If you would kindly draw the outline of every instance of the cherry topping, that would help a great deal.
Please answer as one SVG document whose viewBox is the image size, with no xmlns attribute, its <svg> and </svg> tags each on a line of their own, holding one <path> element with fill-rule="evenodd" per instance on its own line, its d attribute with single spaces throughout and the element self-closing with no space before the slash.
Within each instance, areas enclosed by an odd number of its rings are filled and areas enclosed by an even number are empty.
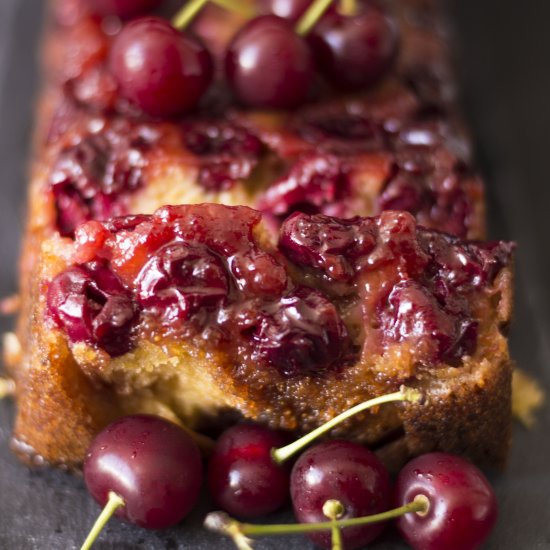
<svg viewBox="0 0 550 550">
<path fill-rule="evenodd" d="M 373 218 L 352 218 L 348 220 L 339 219 L 321 215 L 308 216 L 304 214 L 297 213 L 286 220 L 281 229 L 279 246 L 283 253 L 294 263 L 301 266 L 314 268 L 320 271 L 328 278 L 343 281 L 349 281 L 355 276 L 355 260 L 372 252 L 376 244 L 376 225 Z"/>
<path fill-rule="evenodd" d="M 293 376 L 307 374 L 319 374 L 328 369 L 339 370 L 350 353 L 350 339 L 346 328 L 335 306 L 321 292 L 305 287 L 301 287 L 282 297 L 280 301 L 274 303 L 270 311 L 266 311 L 252 335 L 254 341 L 255 353 L 265 359 L 285 376 Z"/>
<path fill-rule="evenodd" d="M 329 111 L 315 107 L 301 116 L 298 120 L 298 131 L 305 140 L 326 151 L 347 155 L 368 151 L 379 150 L 385 147 L 385 137 L 381 127 L 375 121 L 364 115 L 349 113 L 341 110 Z"/>
<path fill-rule="evenodd" d="M 183 139 L 186 148 L 199 157 L 200 163 L 200 168 L 198 180 L 201 186 L 208 191 L 223 191 L 231 188 L 237 180 L 243 180 L 248 178 L 257 164 L 263 149 L 262 144 L 258 138 L 245 128 L 225 121 L 207 121 L 184 125 Z"/>
<path fill-rule="evenodd" d="M 324 17 L 317 25 L 309 37 L 318 65 L 331 84 L 343 89 L 358 90 L 371 85 L 387 72 L 395 57 L 398 42 L 396 26 L 380 8 L 369 7 L 357 15 L 349 16 L 334 14 Z"/>
<path fill-rule="evenodd" d="M 283 506 L 289 498 L 290 467 L 276 463 L 272 456 L 272 450 L 289 442 L 286 435 L 258 425 L 242 424 L 233 427 L 224 432 L 218 440 L 209 462 L 208 483 L 210 493 L 217 506 L 237 517 L 252 518 L 270 514 Z"/>
<path fill-rule="evenodd" d="M 137 317 L 137 308 L 131 297 L 119 280 L 106 265 L 99 262 L 91 262 L 82 266 L 75 266 L 55 277 L 48 287 L 47 304 L 49 314 L 59 327 L 63 328 L 72 342 L 85 342 L 98 345 L 112 356 L 119 356 L 129 351 L 132 347 L 131 332 Z"/>
<path fill-rule="evenodd" d="M 340 440 L 336 440 L 319 444 L 306 451 L 297 461 L 293 468 L 291 476 L 291 494 L 295 516 L 302 523 L 318 523 L 328 520 L 322 509 L 328 500 L 337 500 L 343 505 L 343 513 L 338 519 L 355 518 L 386 511 L 390 501 L 390 476 L 375 454 L 356 443 Z M 341 533 L 345 547 L 351 549 L 365 546 L 377 537 L 385 527 L 382 523 L 345 528 Z M 330 532 L 321 532 L 307 535 L 317 544 L 325 548 L 331 548 L 331 539 Z"/>
<path fill-rule="evenodd" d="M 282 178 L 267 189 L 264 195 L 260 197 L 257 206 L 260 210 L 271 213 L 283 219 L 295 211 L 314 213 L 335 208 L 335 204 L 349 194 L 349 180 L 340 160 L 332 155 L 319 154 L 307 156 L 294 165 L 286 176 Z"/>
<path fill-rule="evenodd" d="M 89 492 L 100 505 L 105 505 L 112 491 L 123 500 L 124 505 L 117 510 L 117 515 L 142 527 L 157 529 L 173 526 L 182 520 L 193 508 L 199 496 L 203 477 L 201 456 L 197 445 L 190 435 L 178 426 L 159 417 L 144 415 L 136 415 L 122 418 L 112 423 L 95 438 L 89 449 L 84 465 L 84 477 Z"/>
<path fill-rule="evenodd" d="M 228 48 L 225 64 L 227 78 L 235 94 L 240 101 L 250 106 L 268 108 L 293 108 L 304 102 L 312 85 L 314 72 L 312 56 L 305 40 L 296 33 L 289 21 L 273 15 L 259 16 L 248 22 L 238 33 Z"/>
<path fill-rule="evenodd" d="M 126 19 L 142 14 L 154 9 L 161 4 L 163 0 L 87 0 L 94 12 L 104 16 L 111 15 L 115 15 L 121 18 Z"/>
<path fill-rule="evenodd" d="M 418 358 L 429 364 L 443 360 L 449 362 L 460 359 L 464 354 L 470 354 L 474 351 L 477 338 L 477 322 L 468 318 L 463 318 L 455 312 L 453 315 L 447 312 L 430 292 L 415 281 L 406 280 L 394 286 L 387 300 L 387 308 L 380 312 L 380 318 L 385 341 L 408 342 Z"/>
<path fill-rule="evenodd" d="M 398 210 L 407 211 L 415 214 L 419 211 L 423 204 L 426 191 L 421 181 L 409 175 L 400 173 L 388 183 L 385 189 L 378 199 L 381 210 Z"/>
<path fill-rule="evenodd" d="M 57 227 L 62 236 L 72 236 L 77 226 L 90 219 L 101 220 L 123 214 L 125 209 L 124 198 L 142 185 L 142 168 L 144 164 L 144 152 L 150 147 L 149 142 L 139 135 L 139 131 L 133 133 L 124 126 L 106 129 L 102 134 L 87 134 L 76 144 L 63 149 L 59 155 L 49 179 L 55 201 L 57 216 Z"/>
<path fill-rule="evenodd" d="M 219 258 L 215 256 L 203 245 L 194 245 L 175 241 L 158 249 L 142 269 L 136 281 L 139 304 L 154 311 L 164 324 L 171 324 L 178 320 L 186 320 L 200 309 L 217 306 L 228 295 L 228 281 L 225 269 Z"/>
<path fill-rule="evenodd" d="M 181 114 L 195 107 L 210 84 L 213 74 L 213 63 L 210 55 L 200 41 L 187 33 L 182 33 L 172 27 L 168 21 L 155 17 L 143 17 L 127 24 L 113 42 L 110 61 L 111 69 L 118 83 L 122 95 L 149 115 L 159 117 L 168 117 Z"/>
<path fill-rule="evenodd" d="M 494 527 L 498 514 L 498 507 L 495 495 L 485 476 L 472 464 L 462 458 L 443 453 L 432 453 L 414 459 L 405 466 L 398 476 L 395 488 L 395 499 L 398 506 L 412 501 L 417 495 L 423 495 L 429 499 L 429 510 L 423 514 L 406 514 L 397 520 L 398 527 L 405 540 L 416 550 L 475 550 L 482 545 Z"/>
</svg>

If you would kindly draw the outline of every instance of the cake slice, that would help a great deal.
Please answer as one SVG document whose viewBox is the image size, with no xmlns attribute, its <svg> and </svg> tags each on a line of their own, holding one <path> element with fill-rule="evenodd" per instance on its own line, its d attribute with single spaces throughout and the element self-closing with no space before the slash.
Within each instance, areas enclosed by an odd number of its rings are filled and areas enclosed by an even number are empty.
<svg viewBox="0 0 550 550">
<path fill-rule="evenodd" d="M 349 407 L 374 396 L 397 390 L 402 383 L 419 388 L 427 396 L 425 405 L 388 406 L 343 426 L 336 433 L 384 450 L 387 462 L 435 449 L 464 454 L 481 463 L 502 464 L 509 444 L 511 367 L 503 330 L 510 318 L 511 244 L 466 242 L 419 226 L 409 213 L 389 211 L 376 218 L 357 217 L 345 220 L 321 215 L 294 214 L 283 223 L 276 242 L 260 213 L 249 208 L 207 204 L 163 207 L 151 215 L 121 217 L 105 222 L 90 221 L 76 229 L 75 240 L 55 236 L 44 243 L 33 288 L 33 306 L 29 364 L 18 374 L 19 410 L 15 431 L 16 450 L 27 460 L 37 457 L 52 464 L 78 466 L 93 435 L 110 420 L 126 413 L 149 412 L 172 418 L 200 432 L 245 418 L 296 432 L 309 430 Z"/>
<path fill-rule="evenodd" d="M 17 384 L 18 411 L 13 446 L 25 461 L 78 467 L 92 436 L 113 418 L 133 412 L 153 412 L 207 433 L 243 418 L 302 433 L 351 405 L 407 383 L 427 392 L 427 405 L 384 408 L 335 432 L 376 447 L 389 463 L 433 448 L 457 452 L 483 463 L 503 463 L 510 431 L 510 362 L 503 330 L 509 320 L 511 297 L 511 244 L 467 242 L 485 237 L 484 185 L 472 167 L 470 142 L 459 115 L 449 53 L 449 39 L 437 0 L 388 0 L 382 3 L 398 29 L 401 44 L 394 64 L 376 84 L 359 92 L 343 93 L 320 81 L 307 104 L 289 112 L 250 109 L 236 103 L 221 81 L 212 86 L 194 112 L 165 121 L 147 116 L 121 97 L 108 65 L 112 44 L 124 22 L 112 17 L 98 17 L 86 0 L 51 0 L 51 16 L 44 47 L 44 86 L 40 106 L 21 269 L 21 310 L 17 331 L 18 349 L 8 361 Z M 228 41 L 244 23 L 241 17 L 209 5 L 193 27 L 219 62 Z M 180 3 L 165 1 L 157 13 L 170 18 Z"/>
</svg>

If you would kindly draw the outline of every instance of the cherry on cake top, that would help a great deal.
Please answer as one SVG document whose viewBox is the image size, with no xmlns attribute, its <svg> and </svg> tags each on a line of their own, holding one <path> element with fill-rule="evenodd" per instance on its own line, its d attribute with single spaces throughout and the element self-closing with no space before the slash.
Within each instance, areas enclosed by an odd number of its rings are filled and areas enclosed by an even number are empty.
<svg viewBox="0 0 550 550">
<path fill-rule="evenodd" d="M 277 115 L 265 117 L 257 112 L 240 109 L 215 85 L 191 114 L 162 122 L 147 118 L 130 100 L 121 98 L 111 71 L 113 34 L 117 35 L 117 27 L 94 16 L 82 16 L 64 23 L 71 53 L 59 76 L 64 83 L 64 100 L 56 111 L 49 132 L 49 143 L 55 143 L 69 128 L 76 129 L 71 139 L 56 154 L 55 168 L 48 182 L 56 212 L 56 225 L 61 234 L 71 236 L 78 224 L 90 219 L 102 220 L 129 212 L 132 195 L 148 185 L 149 150 L 164 150 L 167 143 L 189 161 L 190 169 L 198 168 L 196 181 L 206 200 L 217 200 L 217 193 L 231 191 L 237 182 L 250 192 L 250 205 L 267 212 L 277 224 L 294 211 L 342 216 L 373 215 L 388 209 L 403 209 L 412 212 L 422 224 L 463 237 L 483 235 L 482 213 L 479 206 L 483 196 L 481 181 L 471 173 L 465 139 L 444 113 L 433 111 L 408 79 L 392 71 L 392 86 L 382 84 L 381 91 L 349 96 L 327 94 L 313 103 L 292 112 L 280 111 Z M 127 136 L 144 134 L 136 147 Z M 314 166 L 327 166 L 326 177 L 322 177 Z M 365 195 L 365 179 L 376 182 Z M 424 68 L 429 71 L 436 66 L 428 57 Z M 133 151 L 125 159 L 124 143 Z M 212 26 L 220 25 L 220 18 L 212 18 Z M 282 6 L 274 2 L 272 9 L 277 12 Z M 129 29 L 142 18 L 130 22 L 125 30 Z M 369 4 L 367 12 L 379 12 Z M 204 15 L 207 24 L 211 15 L 208 11 Z M 170 35 L 164 22 L 158 24 Z"/>
<path fill-rule="evenodd" d="M 281 3 L 257 5 L 259 15 L 247 20 L 242 17 L 226 24 L 235 26 L 236 35 L 225 47 L 221 58 L 215 61 L 224 77 L 219 84 L 245 106 L 284 109 L 299 106 L 315 95 L 310 93 L 322 74 L 326 77 L 324 87 L 342 87 L 357 91 L 371 87 L 389 71 L 393 63 L 398 45 L 396 26 L 382 9 L 363 2 L 357 3 L 357 13 L 343 15 L 338 13 L 336 3 L 323 15 L 312 19 L 306 27 L 302 28 L 316 2 L 312 1 L 282 8 Z M 196 0 L 191 0 L 173 20 L 178 29 L 174 28 L 169 21 L 152 14 L 160 2 L 141 0 L 133 5 L 125 0 L 103 0 L 98 3 L 89 3 L 90 17 L 119 16 L 122 20 L 119 30 L 112 20 L 108 24 L 99 20 L 110 34 L 102 65 L 118 91 L 119 99 L 112 98 L 121 108 L 126 100 L 145 114 L 155 117 L 172 117 L 190 112 L 205 100 L 212 81 L 214 60 L 207 47 L 192 31 L 192 22 L 197 13 L 185 10 Z M 104 88 L 106 79 L 98 75 L 96 70 L 85 70 L 84 79 L 101 80 Z M 219 21 L 212 17 L 211 26 L 219 25 Z M 219 47 L 214 42 L 212 50 L 219 54 Z M 208 28 L 208 20 L 197 28 Z M 89 95 L 78 93 L 82 97 L 93 100 Z M 133 15 L 148 14 L 129 20 Z M 86 9 L 80 18 L 86 19 Z M 171 12 L 166 5 L 166 14 Z"/>
<path fill-rule="evenodd" d="M 419 363 L 431 367 L 441 364 L 459 365 L 463 356 L 475 353 L 478 335 L 478 323 L 473 304 L 490 287 L 499 271 L 509 264 L 512 246 L 506 243 L 474 244 L 420 228 L 409 213 L 387 212 L 378 218 L 354 218 L 345 220 L 319 215 L 295 214 L 282 225 L 278 250 L 263 244 L 261 214 L 248 208 L 211 205 L 163 207 L 151 216 L 129 216 L 102 223 L 90 221 L 76 231 L 75 262 L 51 281 L 48 292 L 48 315 L 72 342 L 86 342 L 117 356 L 126 352 L 142 338 L 159 331 L 168 337 L 204 337 L 204 346 L 214 345 L 226 350 L 237 361 L 251 361 L 263 368 L 273 368 L 285 377 L 320 375 L 329 371 L 339 371 L 355 361 L 361 343 L 351 335 L 359 333 L 348 318 L 362 318 L 376 345 L 373 354 L 399 343 L 414 348 Z M 383 270 L 385 274 L 384 284 L 377 287 L 370 280 Z M 357 308 L 357 314 L 350 316 L 349 307 Z M 112 342 L 103 339 L 112 334 Z M 344 322 L 343 307 L 348 313 Z"/>
<path fill-rule="evenodd" d="M 334 105 L 326 112 L 319 108 L 301 112 L 273 122 L 253 120 L 238 114 L 228 119 L 194 117 L 179 123 L 137 121 L 126 117 L 84 117 L 69 134 L 68 144 L 57 152 L 48 183 L 56 213 L 56 227 L 62 235 L 71 236 L 78 224 L 91 219 L 102 220 L 128 213 L 132 197 L 148 185 L 148 174 L 154 173 L 164 150 L 176 162 L 184 162 L 190 171 L 196 170 L 195 183 L 207 199 L 237 186 L 254 191 L 249 202 L 279 222 L 295 211 L 348 217 L 358 213 L 370 215 L 389 209 L 406 210 L 414 214 L 422 224 L 460 236 L 481 235 L 479 203 L 482 199 L 482 183 L 467 166 L 467 152 L 446 123 L 439 118 L 417 116 L 413 103 L 404 110 L 401 95 L 375 103 L 361 113 L 350 115 L 346 110 L 346 104 Z M 51 132 L 58 136 L 59 129 L 73 120 L 69 110 L 68 122 L 61 113 Z M 386 102 L 381 118 L 375 110 Z M 393 124 L 390 132 L 384 126 Z M 394 129 L 397 120 L 400 130 Z"/>
</svg>

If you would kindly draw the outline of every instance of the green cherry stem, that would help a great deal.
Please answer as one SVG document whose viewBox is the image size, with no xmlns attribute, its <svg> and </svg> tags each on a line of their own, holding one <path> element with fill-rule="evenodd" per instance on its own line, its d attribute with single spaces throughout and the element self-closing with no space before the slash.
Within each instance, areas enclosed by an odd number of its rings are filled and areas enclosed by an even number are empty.
<svg viewBox="0 0 550 550">
<path fill-rule="evenodd" d="M 341 531 L 336 521 L 333 521 L 332 524 L 331 534 L 332 540 L 331 539 L 332 545 L 332 550 L 343 550 L 343 544 Z"/>
<path fill-rule="evenodd" d="M 172 25 L 179 30 L 185 29 L 208 3 L 211 2 L 230 11 L 233 11 L 239 13 L 247 18 L 251 17 L 254 13 L 251 7 L 234 0 L 190 0 L 176 15 L 172 21 Z"/>
<path fill-rule="evenodd" d="M 244 17 L 248 19 L 256 15 L 256 11 L 252 4 L 246 2 L 242 2 L 242 0 L 212 0 L 213 3 L 227 10 L 228 11 L 232 11 L 240 14 Z"/>
<path fill-rule="evenodd" d="M 315 0 L 299 20 L 296 26 L 296 33 L 301 36 L 305 36 L 309 33 L 324 14 L 333 2 L 335 0 Z"/>
<path fill-rule="evenodd" d="M 118 508 L 125 506 L 124 500 L 114 492 L 110 491 L 108 496 L 108 500 L 100 515 L 98 517 L 80 550 L 89 550 L 107 523 Z"/>
<path fill-rule="evenodd" d="M 267 524 L 263 525 L 242 523 L 232 518 L 223 512 L 214 512 L 207 515 L 204 521 L 204 526 L 208 529 L 231 537 L 239 550 L 249 550 L 251 542 L 247 537 L 252 536 L 271 536 L 312 533 L 326 531 L 332 531 L 335 525 L 340 530 L 344 528 L 361 526 L 389 520 L 400 517 L 408 513 L 416 513 L 420 515 L 427 515 L 430 505 L 428 498 L 424 495 L 417 495 L 414 500 L 403 506 L 378 514 L 356 518 L 340 519 L 317 523 L 291 524 Z M 244 539 L 248 546 L 241 545 Z"/>
<path fill-rule="evenodd" d="M 186 28 L 205 6 L 210 0 L 191 0 L 190 2 L 186 3 L 182 9 L 175 16 L 172 21 L 173 26 L 178 30 L 182 30 Z"/>
<path fill-rule="evenodd" d="M 381 396 L 361 403 L 338 415 L 326 423 L 310 432 L 304 436 L 284 447 L 272 450 L 272 456 L 275 462 L 281 464 L 300 451 L 317 438 L 325 434 L 344 421 L 361 412 L 382 404 L 394 402 L 403 402 L 418 403 L 423 399 L 422 393 L 415 389 L 402 386 L 399 391 Z"/>
<path fill-rule="evenodd" d="M 357 0 L 340 0 L 339 7 L 338 9 L 341 14 L 345 16 L 352 16 L 357 14 L 358 8 L 357 4 Z"/>
<path fill-rule="evenodd" d="M 331 534 L 332 550 L 343 550 L 343 541 L 340 527 L 338 525 L 337 520 L 341 518 L 345 512 L 344 507 L 340 501 L 333 499 L 329 499 L 323 506 L 323 512 L 325 516 L 332 520 Z"/>
</svg>

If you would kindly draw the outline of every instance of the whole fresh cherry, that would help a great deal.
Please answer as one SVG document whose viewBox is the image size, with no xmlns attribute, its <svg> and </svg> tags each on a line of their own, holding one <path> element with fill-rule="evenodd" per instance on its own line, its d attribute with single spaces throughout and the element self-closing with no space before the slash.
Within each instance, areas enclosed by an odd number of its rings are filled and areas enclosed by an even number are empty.
<svg viewBox="0 0 550 550">
<path fill-rule="evenodd" d="M 416 550 L 475 550 L 482 545 L 494 527 L 498 514 L 498 507 L 495 495 L 489 483 L 481 471 L 465 459 L 444 453 L 430 453 L 414 459 L 405 466 L 398 476 L 395 488 L 395 505 L 401 506 L 413 501 L 419 494 L 428 498 L 428 510 L 424 513 L 408 513 L 397 520 L 398 529 L 406 541 Z"/>
<path fill-rule="evenodd" d="M 149 115 L 157 117 L 169 117 L 185 113 L 195 107 L 211 83 L 213 75 L 213 62 L 210 54 L 199 40 L 186 32 L 180 32 L 170 25 L 169 21 L 156 17 L 142 17 L 127 24 L 113 42 L 110 60 L 111 70 L 118 84 L 121 95 Z"/>
<path fill-rule="evenodd" d="M 94 12 L 102 16 L 115 15 L 123 19 L 127 19 L 147 12 L 159 6 L 163 0 L 87 0 Z"/>
<path fill-rule="evenodd" d="M 251 20 L 241 29 L 228 47 L 225 62 L 227 80 L 239 101 L 250 106 L 266 108 L 293 108 L 304 102 L 312 86 L 314 74 L 314 63 L 309 47 L 305 40 L 296 33 L 290 21 L 273 15 L 265 15 Z"/>
<path fill-rule="evenodd" d="M 225 431 L 218 440 L 210 459 L 208 471 L 208 484 L 211 495 L 217 506 L 230 514 L 243 518 L 251 518 L 263 516 L 273 512 L 280 508 L 289 500 L 289 489 L 290 467 L 285 464 L 277 464 L 272 455 L 272 451 L 288 442 L 285 434 L 258 425 L 244 424 L 232 427 Z"/>
<path fill-rule="evenodd" d="M 110 425 L 95 438 L 90 447 L 84 465 L 84 478 L 89 492 L 100 505 L 105 505 L 113 492 L 124 502 L 116 511 L 117 515 L 137 525 L 152 529 L 164 528 L 177 524 L 190 512 L 199 497 L 203 475 L 201 457 L 197 444 L 181 427 L 159 417 L 146 415 L 136 415 L 121 418 Z"/>
<path fill-rule="evenodd" d="M 386 511 L 391 498 L 389 474 L 375 454 L 360 445 L 349 441 L 335 440 L 322 443 L 310 448 L 298 459 L 293 468 L 291 476 L 291 495 L 295 516 L 300 523 L 318 523 L 328 520 L 323 510 L 326 502 L 330 500 L 338 501 L 343 507 L 343 512 L 337 519 L 357 518 Z M 363 547 L 376 538 L 384 528 L 384 523 L 375 523 L 360 526 L 348 527 L 342 530 L 342 538 L 346 550 Z M 331 533 L 327 531 L 307 535 L 322 548 L 331 548 Z"/>
<path fill-rule="evenodd" d="M 359 90 L 375 83 L 384 75 L 391 66 L 397 52 L 398 40 L 397 27 L 384 11 L 377 7 L 369 6 L 363 8 L 357 15 L 347 16 L 335 13 L 327 15 L 320 20 L 307 39 L 315 53 L 317 65 L 331 84 L 338 88 L 346 90 Z"/>
</svg>

